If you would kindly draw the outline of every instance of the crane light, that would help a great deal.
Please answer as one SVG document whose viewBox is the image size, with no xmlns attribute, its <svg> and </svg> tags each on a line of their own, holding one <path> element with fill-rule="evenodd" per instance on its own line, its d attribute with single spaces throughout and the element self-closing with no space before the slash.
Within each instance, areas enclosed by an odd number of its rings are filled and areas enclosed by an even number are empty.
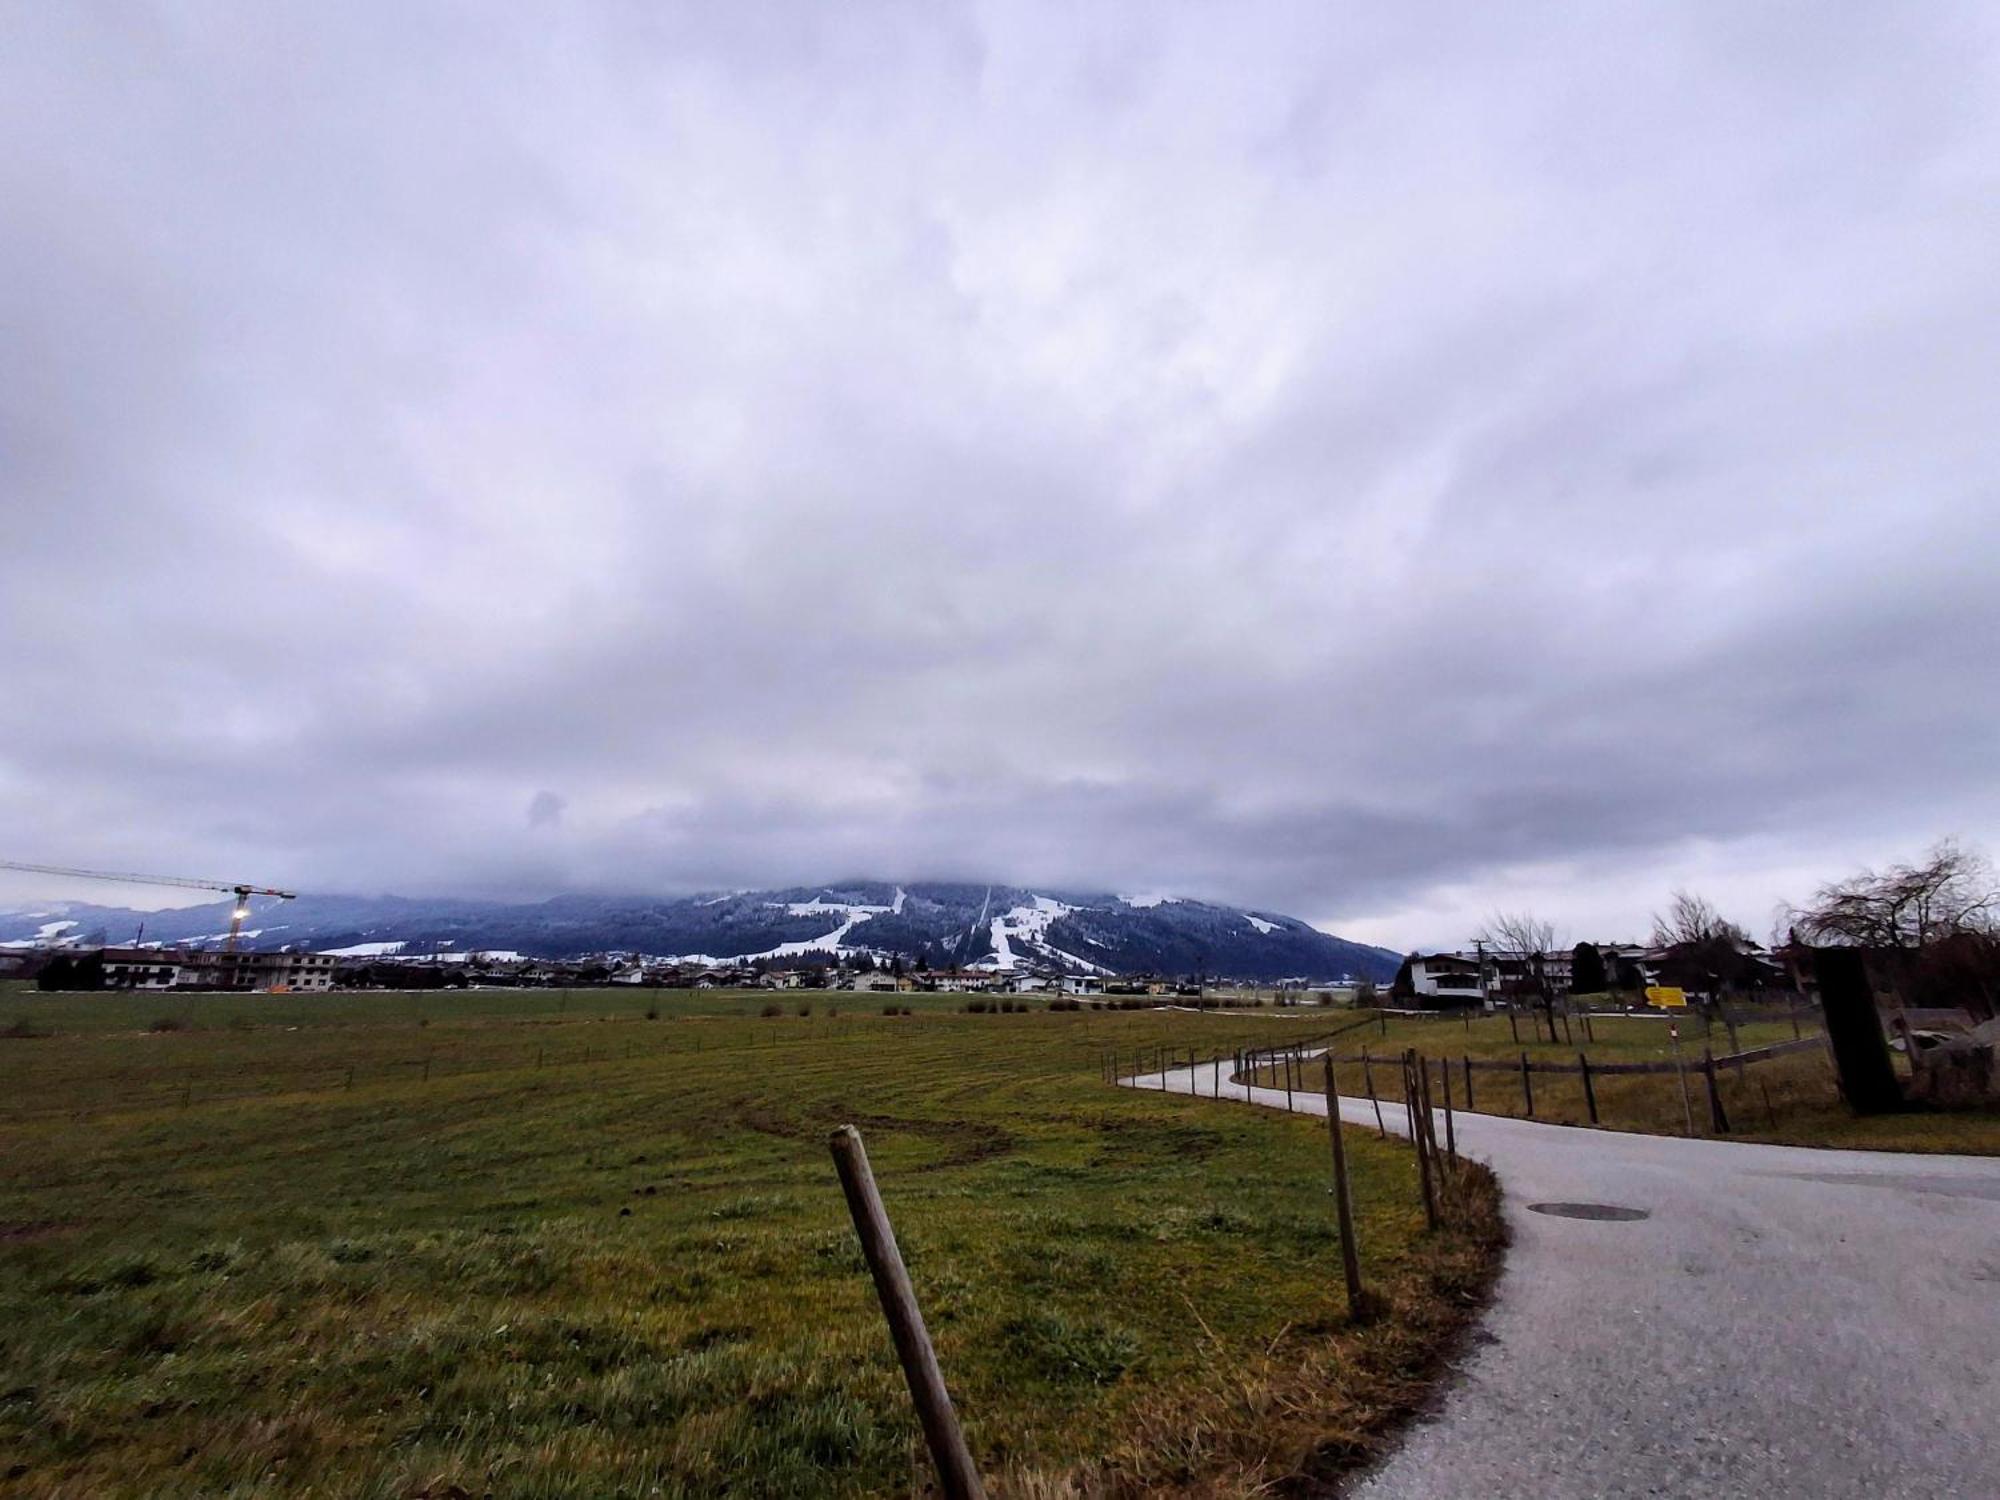
<svg viewBox="0 0 2000 1500">
<path fill-rule="evenodd" d="M 243 920 L 249 916 L 250 912 L 248 907 L 239 905 L 233 912 L 233 918 L 236 920 Z"/>
</svg>

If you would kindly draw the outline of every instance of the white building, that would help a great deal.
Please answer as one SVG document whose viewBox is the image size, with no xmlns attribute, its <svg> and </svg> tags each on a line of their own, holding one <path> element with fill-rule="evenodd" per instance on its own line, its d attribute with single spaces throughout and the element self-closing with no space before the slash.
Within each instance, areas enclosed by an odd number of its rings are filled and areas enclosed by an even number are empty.
<svg viewBox="0 0 2000 1500">
<path fill-rule="evenodd" d="M 1484 998 L 1478 958 L 1454 953 L 1414 955 L 1410 961 L 1411 984 L 1416 997 L 1465 1004 L 1479 1004 Z"/>
</svg>

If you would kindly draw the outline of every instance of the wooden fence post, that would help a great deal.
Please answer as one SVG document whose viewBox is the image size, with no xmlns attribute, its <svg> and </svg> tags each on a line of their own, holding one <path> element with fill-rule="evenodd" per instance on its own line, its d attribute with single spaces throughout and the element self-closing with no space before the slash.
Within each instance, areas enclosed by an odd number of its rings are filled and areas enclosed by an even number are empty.
<svg viewBox="0 0 2000 1500">
<path fill-rule="evenodd" d="M 1437 1115 L 1427 1062 L 1419 1058 L 1420 1079 L 1427 1147 L 1433 1166 L 1435 1192 L 1442 1222 L 1448 1197 L 1455 1191 L 1455 1174 L 1447 1170 L 1446 1158 L 1440 1155 L 1436 1126 Z"/>
<path fill-rule="evenodd" d="M 1730 1134 L 1730 1129 L 1719 1091 L 1712 1049 L 1705 1048 L 1703 1064 L 1712 1119 L 1712 1127 L 1716 1134 Z"/>
<path fill-rule="evenodd" d="M 1473 1071 L 1470 1058 L 1467 1054 L 1463 1059 L 1464 1109 L 1470 1112 L 1475 1109 L 1473 1079 Z"/>
<path fill-rule="evenodd" d="M 1599 1118 L 1590 1065 L 1585 1053 L 1579 1052 L 1578 1056 L 1589 1120 L 1592 1125 L 1599 1124 Z"/>
<path fill-rule="evenodd" d="M 1526 1117 L 1532 1119 L 1534 1115 L 1534 1104 L 1528 1054 L 1524 1051 L 1521 1055 L 1520 1067 Z"/>
<path fill-rule="evenodd" d="M 346 1070 L 345 1089 L 351 1091 L 353 1086 L 355 1070 L 351 1064 Z"/>
<path fill-rule="evenodd" d="M 1337 1221 L 1341 1244 L 1342 1262 L 1350 1315 L 1358 1318 L 1362 1310 L 1363 1297 L 1354 1232 L 1350 1187 L 1344 1149 L 1339 1094 L 1332 1051 L 1330 1047 L 1325 1059 L 1325 1088 L 1333 1168 Z"/>
<path fill-rule="evenodd" d="M 848 1206 L 944 1493 L 948 1500 L 984 1500 L 984 1489 L 961 1430 L 858 1131 L 849 1124 L 832 1133 L 830 1147 Z"/>
<path fill-rule="evenodd" d="M 1286 1098 L 1286 1108 L 1289 1113 L 1293 1110 L 1293 1092 L 1292 1055 L 1288 1049 L 1284 1054 L 1283 1061 L 1284 1090 Z"/>
<path fill-rule="evenodd" d="M 1404 1068 L 1406 1116 L 1418 1158 L 1421 1190 L 1428 1228 L 1434 1230 L 1438 1227 L 1439 1219 L 1432 1164 L 1423 1115 L 1419 1113 L 1423 1104 L 1423 1064 L 1413 1048 L 1405 1052 Z"/>
<path fill-rule="evenodd" d="M 1446 1130 L 1446 1154 L 1454 1161 L 1456 1160 L 1455 1131 L 1450 1071 L 1448 1058 L 1441 1058 L 1439 1066 L 1443 1089 Z"/>
<path fill-rule="evenodd" d="M 430 1079 L 432 1056 L 427 1052 L 423 1065 L 423 1081 L 427 1083 Z"/>
<path fill-rule="evenodd" d="M 1518 1046 L 1519 1039 L 1516 1013 L 1510 1003 L 1508 1011 L 1508 1016 L 1510 1027 L 1510 1032 L 1513 1042 Z"/>
<path fill-rule="evenodd" d="M 1378 1126 L 1378 1138 L 1386 1138 L 1386 1129 L 1379 1100 L 1372 1076 L 1372 1064 L 1368 1050 L 1363 1046 L 1361 1055 L 1366 1091 L 1374 1111 Z"/>
</svg>

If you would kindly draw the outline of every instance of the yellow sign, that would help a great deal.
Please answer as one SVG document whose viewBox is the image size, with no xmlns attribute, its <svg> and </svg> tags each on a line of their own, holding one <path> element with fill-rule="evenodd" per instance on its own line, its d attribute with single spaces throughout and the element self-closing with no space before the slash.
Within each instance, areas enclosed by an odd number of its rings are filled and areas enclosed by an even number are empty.
<svg viewBox="0 0 2000 1500">
<path fill-rule="evenodd" d="M 1645 990 L 1646 999 L 1650 1005 L 1661 1008 L 1685 1008 L 1687 1004 L 1684 990 L 1677 987 L 1652 986 Z"/>
</svg>

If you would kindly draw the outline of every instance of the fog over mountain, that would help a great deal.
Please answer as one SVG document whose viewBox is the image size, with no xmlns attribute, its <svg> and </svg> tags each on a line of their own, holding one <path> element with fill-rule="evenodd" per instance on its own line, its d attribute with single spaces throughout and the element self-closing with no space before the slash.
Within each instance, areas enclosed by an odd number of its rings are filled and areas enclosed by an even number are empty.
<svg viewBox="0 0 2000 1500">
<path fill-rule="evenodd" d="M 1992 847 L 2000 833 L 2000 493 L 2000 9 L 1989 4 L 1619 7 L 1225 5 L 14 4 L 0 45 L 0 857 L 71 866 L 222 876 L 285 888 L 537 900 L 562 892 L 786 887 L 857 869 L 1056 890 L 1191 891 L 1396 946 L 1461 944 L 1493 907 L 1538 906 L 1572 935 L 1635 936 L 1674 884 L 1692 884 L 1761 936 L 1777 899 L 1954 832 Z M 141 900 L 145 892 L 7 879 L 0 899 Z"/>
</svg>

